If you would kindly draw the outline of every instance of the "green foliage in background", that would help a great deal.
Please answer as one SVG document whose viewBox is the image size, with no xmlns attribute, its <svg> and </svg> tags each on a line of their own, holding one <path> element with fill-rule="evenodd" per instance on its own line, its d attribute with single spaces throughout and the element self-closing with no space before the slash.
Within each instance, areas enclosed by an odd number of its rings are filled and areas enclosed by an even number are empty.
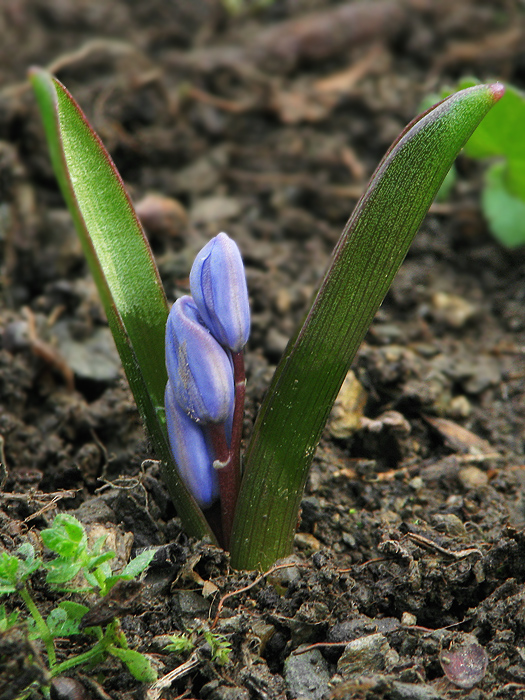
<svg viewBox="0 0 525 700">
<path fill-rule="evenodd" d="M 481 200 L 483 213 L 495 238 L 505 247 L 512 248 L 525 244 L 525 95 L 514 86 L 506 85 L 505 94 L 483 120 L 466 144 L 464 150 L 465 155 L 471 158 L 488 162 L 484 177 L 484 183 Z M 438 195 L 438 200 L 446 200 L 456 179 L 456 170 L 452 169 Z M 458 89 L 463 89 L 480 84 L 475 78 L 465 78 L 458 84 Z M 440 96 L 432 95 L 423 102 L 423 108 L 430 106 Z M 440 97 L 450 95 L 452 90 L 445 90 Z"/>
</svg>

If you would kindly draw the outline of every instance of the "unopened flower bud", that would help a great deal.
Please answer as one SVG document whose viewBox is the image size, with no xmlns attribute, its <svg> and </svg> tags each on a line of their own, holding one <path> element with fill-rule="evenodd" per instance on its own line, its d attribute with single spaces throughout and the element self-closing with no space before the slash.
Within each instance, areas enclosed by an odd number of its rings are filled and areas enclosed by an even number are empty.
<svg viewBox="0 0 525 700">
<path fill-rule="evenodd" d="M 207 243 L 196 257 L 190 273 L 190 289 L 200 314 L 205 324 L 218 341 L 233 352 L 239 352 L 247 342 L 250 330 L 250 314 L 246 281 L 243 263 L 240 252 L 235 242 L 225 233 L 220 233 Z"/>
<path fill-rule="evenodd" d="M 169 314 L 166 329 L 166 364 L 173 395 L 183 410 L 196 422 L 209 423 L 224 423 L 233 412 L 234 402 L 234 387 L 232 363 L 229 355 L 202 323 L 195 303 L 188 295 L 176 300 Z"/>
<path fill-rule="evenodd" d="M 208 508 L 219 496 L 218 474 L 213 465 L 214 456 L 206 438 L 203 428 L 189 417 L 176 400 L 170 381 L 168 381 L 165 392 L 165 406 L 167 426 L 171 450 L 180 475 L 189 490 L 201 508 Z"/>
</svg>

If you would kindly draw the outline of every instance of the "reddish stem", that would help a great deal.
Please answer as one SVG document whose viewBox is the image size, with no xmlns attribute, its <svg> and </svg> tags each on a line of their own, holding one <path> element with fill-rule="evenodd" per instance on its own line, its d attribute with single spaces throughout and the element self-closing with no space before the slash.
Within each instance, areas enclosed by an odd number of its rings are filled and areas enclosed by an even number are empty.
<svg viewBox="0 0 525 700">
<path fill-rule="evenodd" d="M 237 492 L 240 487 L 241 476 L 240 459 L 240 451 L 243 427 L 246 382 L 244 360 L 242 349 L 240 352 L 232 352 L 232 356 L 234 373 L 235 397 L 234 412 L 232 427 L 232 434 L 230 451 L 237 482 Z"/>
<path fill-rule="evenodd" d="M 213 447 L 215 455 L 214 466 L 217 470 L 219 482 L 223 543 L 224 549 L 228 549 L 234 514 L 238 488 L 236 483 L 236 479 L 234 467 L 230 451 L 227 444 L 224 424 L 213 424 L 209 423 L 207 427 Z"/>
<path fill-rule="evenodd" d="M 226 438 L 224 424 L 211 424 L 207 425 L 215 455 L 215 466 L 218 472 L 221 507 L 222 533 L 223 547 L 228 550 L 241 477 L 240 462 L 240 448 L 242 435 L 244 412 L 245 391 L 246 383 L 243 352 L 232 353 L 233 367 L 234 371 L 235 399 L 231 441 L 228 449 Z"/>
</svg>

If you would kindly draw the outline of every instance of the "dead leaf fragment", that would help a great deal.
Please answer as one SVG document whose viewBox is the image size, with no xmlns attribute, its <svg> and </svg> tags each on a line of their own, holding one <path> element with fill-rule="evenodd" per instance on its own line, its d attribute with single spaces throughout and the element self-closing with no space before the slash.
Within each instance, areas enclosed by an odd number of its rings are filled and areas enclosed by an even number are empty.
<svg viewBox="0 0 525 700">
<path fill-rule="evenodd" d="M 440 433 L 446 445 L 455 451 L 463 453 L 474 454 L 495 454 L 495 450 L 490 443 L 454 422 L 447 419 L 430 416 L 424 416 L 425 420 Z"/>
</svg>

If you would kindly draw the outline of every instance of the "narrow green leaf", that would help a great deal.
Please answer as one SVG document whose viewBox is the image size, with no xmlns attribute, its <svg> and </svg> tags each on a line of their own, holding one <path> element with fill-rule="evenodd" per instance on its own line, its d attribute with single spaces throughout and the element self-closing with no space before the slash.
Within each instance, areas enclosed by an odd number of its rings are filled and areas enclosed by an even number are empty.
<svg viewBox="0 0 525 700">
<path fill-rule="evenodd" d="M 451 96 L 413 121 L 394 143 L 377 169 L 366 191 L 357 205 L 334 252 L 332 263 L 303 326 L 290 342 L 278 367 L 259 413 L 245 460 L 246 466 L 235 516 L 232 540 L 232 564 L 237 568 L 265 568 L 291 551 L 300 502 L 309 468 L 319 439 L 338 391 L 358 348 L 402 261 L 426 212 L 460 149 L 504 90 L 500 85 L 474 87 Z"/>
<path fill-rule="evenodd" d="M 124 578 L 135 578 L 144 572 L 147 568 L 155 555 L 155 549 L 151 548 L 143 551 L 131 560 L 125 567 L 121 573 L 120 576 Z"/>
<path fill-rule="evenodd" d="M 176 472 L 170 453 L 163 421 L 164 390 L 167 379 L 164 358 L 164 334 L 168 308 L 161 281 L 146 238 L 120 177 L 109 155 L 77 104 L 63 85 L 44 70 L 32 69 L 30 76 L 41 111 L 56 175 L 74 220 L 81 243 L 102 300 L 111 330 L 139 410 L 162 464 L 163 474 L 173 500 L 188 532 L 196 536 L 213 536 L 203 515 Z"/>
</svg>

